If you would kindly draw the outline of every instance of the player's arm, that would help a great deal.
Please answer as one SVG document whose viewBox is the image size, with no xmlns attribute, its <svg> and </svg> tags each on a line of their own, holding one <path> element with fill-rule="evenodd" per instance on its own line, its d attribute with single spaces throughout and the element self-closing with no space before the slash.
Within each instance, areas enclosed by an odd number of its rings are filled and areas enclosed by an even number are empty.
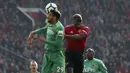
<svg viewBox="0 0 130 73">
<path fill-rule="evenodd" d="M 35 30 L 30 33 L 30 34 L 34 35 L 32 34 L 39 34 L 39 35 L 43 33 L 46 33 L 48 25 L 48 20 L 46 18 L 45 23 L 46 25 L 43 27 Z"/>
<path fill-rule="evenodd" d="M 39 35 L 43 33 L 46 33 L 47 27 L 44 27 L 37 29 L 31 32 L 29 36 L 30 37 L 31 37 L 35 34 L 39 34 Z"/>
<path fill-rule="evenodd" d="M 44 43 L 57 47 L 62 46 L 60 45 L 63 41 L 64 37 L 64 30 L 62 28 L 60 31 L 59 29 L 56 36 L 56 40 L 55 41 L 45 40 L 46 39 L 42 37 L 38 38 L 36 39 L 38 39 L 43 43 Z"/>
<path fill-rule="evenodd" d="M 101 60 L 99 63 L 99 70 L 103 73 L 108 73 L 107 70 L 106 66 L 105 65 Z"/>
<path fill-rule="evenodd" d="M 47 29 L 47 27 L 42 27 L 44 28 L 40 28 L 35 30 L 31 32 L 30 33 L 27 39 L 29 44 L 31 44 L 33 39 L 34 34 L 38 34 L 45 33 Z"/>
<path fill-rule="evenodd" d="M 33 31 L 31 32 L 34 34 L 39 34 L 39 35 L 43 33 L 46 33 L 47 29 L 47 26 L 40 28 Z"/>
<path fill-rule="evenodd" d="M 65 37 L 69 39 L 75 40 L 79 40 L 84 38 L 89 34 L 84 30 L 82 30 L 80 34 L 69 35 L 65 34 Z"/>
</svg>

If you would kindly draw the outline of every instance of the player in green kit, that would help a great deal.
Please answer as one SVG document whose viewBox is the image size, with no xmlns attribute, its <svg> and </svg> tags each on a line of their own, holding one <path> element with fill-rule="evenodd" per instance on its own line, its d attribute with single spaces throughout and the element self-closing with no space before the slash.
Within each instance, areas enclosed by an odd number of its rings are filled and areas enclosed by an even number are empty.
<svg viewBox="0 0 130 73">
<path fill-rule="evenodd" d="M 104 64 L 101 60 L 94 58 L 95 51 L 93 49 L 89 48 L 86 50 L 86 55 L 87 59 L 84 60 L 84 68 L 83 73 L 108 73 L 107 70 L 106 66 Z"/>
<path fill-rule="evenodd" d="M 63 44 L 64 34 L 64 28 L 60 21 L 59 20 L 59 19 L 61 15 L 59 11 L 55 10 L 51 10 L 49 14 L 47 16 L 47 21 L 49 21 L 45 24 L 48 26 L 41 28 L 40 28 L 36 30 L 31 32 L 28 38 L 28 41 L 31 45 L 33 38 L 37 38 L 35 39 L 42 41 L 40 42 L 45 43 L 45 48 L 46 52 L 44 56 L 44 59 L 42 67 L 42 72 L 40 73 L 65 73 L 65 58 L 62 51 L 63 49 L 62 42 Z M 39 36 L 40 34 L 44 34 L 42 33 L 46 33 L 46 39 L 43 39 L 45 38 Z"/>
</svg>

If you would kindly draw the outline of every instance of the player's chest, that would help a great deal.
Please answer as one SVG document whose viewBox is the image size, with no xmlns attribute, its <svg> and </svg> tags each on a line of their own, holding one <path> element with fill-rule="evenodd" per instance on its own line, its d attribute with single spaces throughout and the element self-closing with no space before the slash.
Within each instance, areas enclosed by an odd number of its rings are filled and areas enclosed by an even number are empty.
<svg viewBox="0 0 130 73">
<path fill-rule="evenodd" d="M 52 26 L 51 26 L 47 28 L 47 36 L 55 36 L 56 34 L 56 28 Z"/>
<path fill-rule="evenodd" d="M 97 63 L 90 62 L 86 62 L 84 65 L 84 72 L 89 72 L 94 73 L 99 70 L 97 69 L 99 68 Z"/>
<path fill-rule="evenodd" d="M 74 29 L 70 29 L 68 32 L 69 35 L 78 34 L 84 29 L 76 29 L 72 28 Z"/>
</svg>

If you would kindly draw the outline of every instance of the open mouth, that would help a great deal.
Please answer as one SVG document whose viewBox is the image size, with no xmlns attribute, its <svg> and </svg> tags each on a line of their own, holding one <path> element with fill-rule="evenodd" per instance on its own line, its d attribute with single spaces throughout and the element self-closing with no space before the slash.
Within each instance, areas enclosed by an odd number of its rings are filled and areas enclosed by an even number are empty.
<svg viewBox="0 0 130 73">
<path fill-rule="evenodd" d="M 35 69 L 34 67 L 33 69 Z"/>
</svg>

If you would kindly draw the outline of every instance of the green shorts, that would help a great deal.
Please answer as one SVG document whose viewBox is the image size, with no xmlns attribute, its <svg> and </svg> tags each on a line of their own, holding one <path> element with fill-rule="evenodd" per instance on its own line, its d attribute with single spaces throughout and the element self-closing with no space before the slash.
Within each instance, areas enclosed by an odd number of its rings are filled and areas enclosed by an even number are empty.
<svg viewBox="0 0 130 73">
<path fill-rule="evenodd" d="M 43 60 L 44 58 L 43 62 L 42 69 L 41 73 L 53 73 L 51 72 L 58 73 L 65 73 L 65 59 L 64 55 L 62 51 L 47 51 L 46 55 L 45 53 L 44 56 Z"/>
</svg>

